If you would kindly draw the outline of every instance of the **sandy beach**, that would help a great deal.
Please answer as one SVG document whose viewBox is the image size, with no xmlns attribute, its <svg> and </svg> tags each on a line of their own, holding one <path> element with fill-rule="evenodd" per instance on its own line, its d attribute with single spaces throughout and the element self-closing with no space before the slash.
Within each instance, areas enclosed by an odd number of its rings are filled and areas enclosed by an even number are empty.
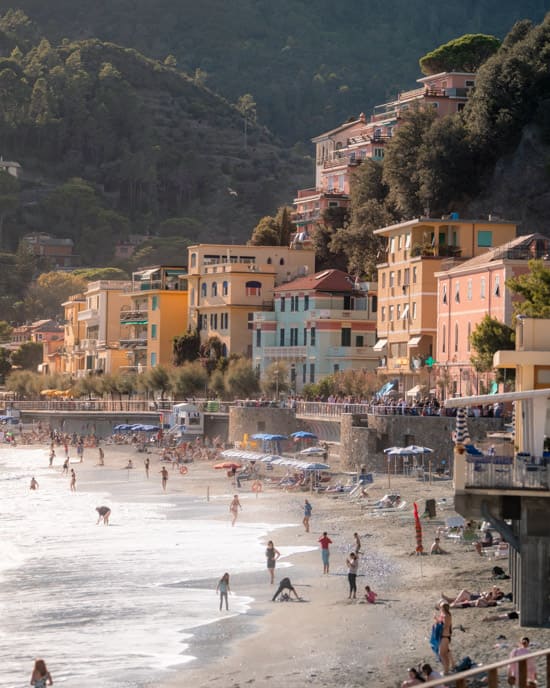
<svg viewBox="0 0 550 688">
<path fill-rule="evenodd" d="M 422 482 L 412 477 L 391 476 L 391 492 L 398 492 L 407 506 L 393 513 L 376 512 L 368 505 L 388 492 L 387 476 L 376 476 L 367 499 L 352 500 L 347 496 L 287 492 L 268 485 L 259 495 L 252 493 L 250 480 L 237 490 L 224 471 L 214 471 L 210 462 L 191 463 L 185 476 L 170 467 L 166 496 L 182 492 L 219 505 L 219 519 L 228 521 L 227 535 L 230 539 L 229 500 L 238 492 L 243 508 L 234 528 L 244 523 L 297 524 L 270 532 L 276 548 L 301 546 L 312 550 L 279 559 L 274 583 L 288 575 L 304 602 L 271 602 L 274 591 L 267 570 L 231 576 L 231 591 L 255 598 L 246 613 L 227 617 L 196 630 L 189 651 L 196 659 L 147 684 L 152 688 L 175 688 L 184 684 L 200 688 L 213 685 L 237 687 L 246 685 L 297 688 L 307 684 L 354 687 L 368 684 L 397 687 L 407 675 L 407 668 L 426 661 L 440 669 L 428 642 L 434 611 L 442 593 L 452 595 L 465 588 L 473 592 L 489 589 L 494 582 L 490 575 L 495 564 L 507 569 L 507 558 L 492 559 L 478 554 L 472 545 L 441 538 L 446 555 L 415 555 L 416 537 L 411 505 L 416 501 L 422 514 L 426 498 L 439 501 L 435 519 L 422 518 L 424 547 L 427 551 L 447 518 L 453 516 L 451 481 Z M 550 629 L 522 629 L 516 620 L 481 622 L 487 614 L 514 610 L 514 604 L 508 601 L 492 609 L 453 609 L 452 650 L 457 661 L 467 656 L 479 664 L 506 658 L 521 635 L 528 634 L 535 649 L 550 645 Z M 144 472 L 144 456 L 128 445 L 101 444 L 105 452 L 105 467 L 97 466 L 97 449 L 87 449 L 83 463 L 78 465 L 78 487 L 87 490 L 109 490 L 114 497 L 121 489 L 121 471 L 131 457 L 136 471 Z M 367 584 L 378 593 L 377 605 L 364 604 L 361 600 L 349 600 L 345 558 L 353 548 L 353 532 L 358 532 L 362 541 L 358 582 L 358 598 Z M 151 479 L 139 489 L 156 496 L 161 494 L 159 451 L 151 449 Z M 329 575 L 324 575 L 318 540 L 326 530 L 332 540 Z M 311 532 L 305 533 L 302 522 L 304 497 L 312 502 Z M 200 582 L 213 589 L 212 604 L 216 608 L 215 579 Z M 510 581 L 497 581 L 505 593 L 510 591 Z M 231 566 L 220 561 L 220 575 Z"/>
</svg>

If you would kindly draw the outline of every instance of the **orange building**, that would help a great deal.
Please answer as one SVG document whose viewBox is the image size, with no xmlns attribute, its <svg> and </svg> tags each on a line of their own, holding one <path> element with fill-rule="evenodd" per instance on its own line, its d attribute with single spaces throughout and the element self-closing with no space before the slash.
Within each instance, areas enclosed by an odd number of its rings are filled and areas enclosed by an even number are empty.
<svg viewBox="0 0 550 688">
<path fill-rule="evenodd" d="M 442 219 L 419 218 L 375 230 L 375 234 L 386 238 L 387 259 L 378 265 L 378 286 L 379 302 L 377 324 L 378 339 L 374 348 L 381 356 L 379 370 L 399 379 L 403 394 L 418 382 L 420 372 L 427 364 L 430 372 L 436 361 L 438 325 L 438 288 L 436 274 L 467 259 L 486 254 L 490 249 L 515 239 L 516 223 L 493 220 L 463 220 L 454 213 Z"/>
</svg>

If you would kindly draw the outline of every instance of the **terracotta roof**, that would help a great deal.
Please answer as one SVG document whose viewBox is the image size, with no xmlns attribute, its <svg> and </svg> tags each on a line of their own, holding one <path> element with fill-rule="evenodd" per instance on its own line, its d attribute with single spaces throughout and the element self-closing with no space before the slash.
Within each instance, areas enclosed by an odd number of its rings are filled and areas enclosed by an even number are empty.
<svg viewBox="0 0 550 688">
<path fill-rule="evenodd" d="M 309 276 L 298 278 L 290 282 L 275 287 L 275 292 L 292 291 L 309 291 L 328 292 L 351 293 L 357 290 L 354 288 L 355 280 L 351 275 L 336 269 L 328 269 Z"/>
</svg>

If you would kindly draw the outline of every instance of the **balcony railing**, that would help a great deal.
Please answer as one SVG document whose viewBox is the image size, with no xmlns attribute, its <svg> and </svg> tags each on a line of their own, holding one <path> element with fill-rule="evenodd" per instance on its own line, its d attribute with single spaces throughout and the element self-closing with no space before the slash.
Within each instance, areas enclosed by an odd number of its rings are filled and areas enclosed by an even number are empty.
<svg viewBox="0 0 550 688">
<path fill-rule="evenodd" d="M 77 317 L 79 322 L 98 319 L 99 317 L 98 309 L 92 308 L 88 309 L 84 309 L 79 312 Z"/>
<path fill-rule="evenodd" d="M 264 347 L 263 350 L 264 356 L 267 358 L 279 360 L 292 360 L 305 359 L 307 355 L 307 346 L 279 346 L 277 347 Z"/>
<path fill-rule="evenodd" d="M 148 320 L 148 311 L 144 309 L 136 309 L 134 310 L 124 310 L 120 312 L 120 324 L 147 324 Z"/>
<path fill-rule="evenodd" d="M 548 490 L 550 485 L 549 480 L 549 461 L 548 457 L 536 458 L 531 458 L 527 461 L 520 458 L 475 456 L 466 458 L 466 473 L 465 484 L 466 488 L 503 489 L 523 489 Z"/>
<path fill-rule="evenodd" d="M 333 346 L 335 347 L 329 347 L 328 352 L 328 358 L 351 359 L 365 359 L 370 358 L 377 359 L 377 353 L 372 351 L 372 347 Z"/>
<path fill-rule="evenodd" d="M 123 349 L 128 349 L 147 348 L 147 336 L 127 339 L 120 339 L 120 347 Z"/>
</svg>

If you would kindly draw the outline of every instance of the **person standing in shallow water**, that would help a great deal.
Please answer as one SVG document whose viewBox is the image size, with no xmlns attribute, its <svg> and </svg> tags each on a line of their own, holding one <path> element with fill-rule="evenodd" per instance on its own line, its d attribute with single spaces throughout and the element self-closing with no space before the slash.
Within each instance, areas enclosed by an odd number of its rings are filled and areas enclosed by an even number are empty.
<svg viewBox="0 0 550 688">
<path fill-rule="evenodd" d="M 53 681 L 45 663 L 43 659 L 36 659 L 30 681 L 30 685 L 36 688 L 44 688 L 48 685 L 53 685 Z"/>
<path fill-rule="evenodd" d="M 232 516 L 232 521 L 231 525 L 234 526 L 238 516 L 239 509 L 243 509 L 239 499 L 238 495 L 234 495 L 234 497 L 229 506 L 229 510 Z"/>
<path fill-rule="evenodd" d="M 225 601 L 226 610 L 228 610 L 228 593 L 230 592 L 229 579 L 229 574 L 226 572 L 219 581 L 216 588 L 216 592 L 220 594 L 220 601 L 219 610 L 222 610 L 223 603 L 224 599 Z"/>
<path fill-rule="evenodd" d="M 70 490 L 72 491 L 76 491 L 76 474 L 74 469 L 71 469 L 70 474 Z"/>
<path fill-rule="evenodd" d="M 276 560 L 280 557 L 280 552 L 275 548 L 272 539 L 267 544 L 265 555 L 267 560 L 267 568 L 269 572 L 270 576 L 270 583 L 274 585 L 274 573 L 276 564 Z"/>
<path fill-rule="evenodd" d="M 310 532 L 310 520 L 312 512 L 312 506 L 309 501 L 305 498 L 304 507 L 304 513 L 303 524 L 306 532 Z"/>
</svg>

